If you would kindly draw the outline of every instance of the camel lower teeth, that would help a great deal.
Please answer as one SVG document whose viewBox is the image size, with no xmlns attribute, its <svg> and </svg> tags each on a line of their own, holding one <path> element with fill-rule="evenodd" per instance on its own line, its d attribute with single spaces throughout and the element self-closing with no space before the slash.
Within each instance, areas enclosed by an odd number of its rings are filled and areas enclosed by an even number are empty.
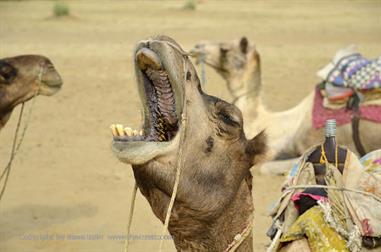
<svg viewBox="0 0 381 252">
<path fill-rule="evenodd" d="M 125 132 L 123 128 L 123 125 L 119 124 L 116 125 L 116 130 L 119 136 L 124 136 L 125 134 Z"/>
<path fill-rule="evenodd" d="M 112 132 L 113 137 L 114 136 L 118 136 L 118 131 L 117 133 L 116 127 L 113 123 L 110 127 L 110 128 Z"/>
<path fill-rule="evenodd" d="M 130 127 L 126 127 L 125 129 L 124 127 L 124 132 L 125 132 L 127 136 L 132 136 L 133 135 L 133 131 Z"/>
<path fill-rule="evenodd" d="M 125 136 L 130 137 L 139 136 L 143 136 L 143 130 L 133 130 L 133 129 L 129 127 L 125 127 L 121 124 L 112 124 L 110 127 L 112 134 L 115 137 Z"/>
</svg>

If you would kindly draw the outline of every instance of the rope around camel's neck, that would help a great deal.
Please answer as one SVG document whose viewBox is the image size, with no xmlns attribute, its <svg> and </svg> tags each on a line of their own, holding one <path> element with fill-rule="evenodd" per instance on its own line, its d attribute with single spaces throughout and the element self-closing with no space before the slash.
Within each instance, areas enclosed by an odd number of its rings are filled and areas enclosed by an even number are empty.
<svg viewBox="0 0 381 252">
<path fill-rule="evenodd" d="M 25 102 L 23 102 L 21 108 L 13 140 L 13 145 L 12 143 L 10 158 L 5 168 L 0 176 L 0 185 L 2 181 L 4 181 L 0 192 L 0 202 L 5 192 L 10 174 L 13 162 L 20 148 L 25 136 L 26 132 L 28 128 L 32 113 L 36 98 L 39 92 L 42 81 L 42 77 L 44 70 L 44 66 L 40 64 L 40 70 L 38 76 L 38 87 L 32 98 L 32 103 L 29 110 L 23 129 L 19 137 L 19 132 L 24 112 Z"/>
</svg>

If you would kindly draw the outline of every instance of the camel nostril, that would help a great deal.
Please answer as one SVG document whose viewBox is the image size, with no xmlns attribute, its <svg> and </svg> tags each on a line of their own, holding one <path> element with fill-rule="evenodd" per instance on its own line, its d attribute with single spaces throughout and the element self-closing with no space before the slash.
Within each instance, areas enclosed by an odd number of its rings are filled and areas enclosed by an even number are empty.
<svg viewBox="0 0 381 252">
<path fill-rule="evenodd" d="M 190 81 L 192 76 L 191 75 L 190 71 L 187 71 L 186 78 L 187 81 Z"/>
</svg>

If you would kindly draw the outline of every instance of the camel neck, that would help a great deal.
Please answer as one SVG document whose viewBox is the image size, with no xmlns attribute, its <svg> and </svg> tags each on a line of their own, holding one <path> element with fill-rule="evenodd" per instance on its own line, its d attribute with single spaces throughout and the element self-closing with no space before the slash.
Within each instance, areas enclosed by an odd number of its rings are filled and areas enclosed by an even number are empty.
<svg viewBox="0 0 381 252">
<path fill-rule="evenodd" d="M 231 90 L 235 99 L 235 103 L 241 110 L 244 116 L 246 115 L 252 117 L 258 117 L 260 113 L 265 112 L 266 110 L 262 102 L 261 96 L 262 92 L 262 86 L 261 75 L 260 62 L 259 55 L 257 55 L 257 60 L 254 62 L 246 66 L 246 71 L 241 78 L 234 79 L 228 80 L 228 86 Z"/>
<path fill-rule="evenodd" d="M 184 217 L 179 219 L 177 223 L 170 223 L 169 230 L 173 237 L 177 250 L 182 251 L 225 251 L 233 240 L 236 235 L 242 233 L 248 226 L 254 211 L 252 196 L 246 181 L 243 180 L 235 198 L 217 218 L 213 220 L 206 218 L 204 219 L 199 215 L 188 218 Z M 253 251 L 252 233 L 250 233 L 248 237 L 242 242 L 237 251 Z M 179 225 L 181 220 L 183 225 Z"/>
<path fill-rule="evenodd" d="M 234 103 L 241 111 L 244 119 L 244 126 L 245 132 L 249 138 L 253 137 L 263 129 L 267 128 L 267 124 L 268 120 L 271 115 L 271 111 L 268 111 L 262 100 L 262 92 L 261 73 L 260 66 L 254 65 L 252 64 L 251 66 L 247 66 L 247 69 L 252 69 L 246 73 L 243 78 L 236 80 L 236 84 L 232 83 L 235 80 L 228 80 L 228 86 L 232 86 L 241 87 L 233 95 L 237 97 Z"/>
<path fill-rule="evenodd" d="M 295 147 L 292 143 L 304 121 L 305 118 L 308 118 L 307 111 L 312 106 L 313 92 L 312 92 L 296 106 L 290 109 L 278 112 L 275 112 L 268 110 L 262 99 L 263 95 L 261 86 L 261 78 L 259 68 L 255 68 L 250 72 L 251 78 L 242 79 L 240 84 L 242 88 L 241 90 L 246 90 L 246 93 L 242 91 L 245 95 L 240 96 L 236 103 L 237 107 L 241 109 L 244 120 L 244 130 L 249 139 L 263 130 L 266 130 L 270 152 L 269 156 L 272 158 L 282 152 L 288 155 L 296 155 Z M 292 117 L 293 123 L 289 122 Z"/>
</svg>

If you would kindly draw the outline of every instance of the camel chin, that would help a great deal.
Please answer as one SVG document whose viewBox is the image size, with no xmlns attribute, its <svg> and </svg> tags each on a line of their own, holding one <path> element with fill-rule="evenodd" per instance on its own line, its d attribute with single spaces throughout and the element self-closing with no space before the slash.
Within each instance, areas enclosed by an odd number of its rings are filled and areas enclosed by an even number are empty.
<svg viewBox="0 0 381 252">
<path fill-rule="evenodd" d="M 60 92 L 61 86 L 54 86 L 56 87 L 41 85 L 43 86 L 40 86 L 38 93 L 38 95 L 47 96 L 51 96 L 55 95 L 59 90 Z"/>
<path fill-rule="evenodd" d="M 53 71 L 49 68 L 47 72 L 43 77 L 39 85 L 39 89 L 38 94 L 40 95 L 47 96 L 51 96 L 55 94 L 62 89 L 63 82 L 59 74 Z"/>
<path fill-rule="evenodd" d="M 179 145 L 179 134 L 171 141 L 167 142 L 158 142 L 136 141 L 127 141 L 119 140 L 116 136 L 112 143 L 112 150 L 117 158 L 122 162 L 133 165 L 140 165 L 148 162 L 157 157 L 166 155 L 172 153 L 176 151 Z"/>
</svg>

